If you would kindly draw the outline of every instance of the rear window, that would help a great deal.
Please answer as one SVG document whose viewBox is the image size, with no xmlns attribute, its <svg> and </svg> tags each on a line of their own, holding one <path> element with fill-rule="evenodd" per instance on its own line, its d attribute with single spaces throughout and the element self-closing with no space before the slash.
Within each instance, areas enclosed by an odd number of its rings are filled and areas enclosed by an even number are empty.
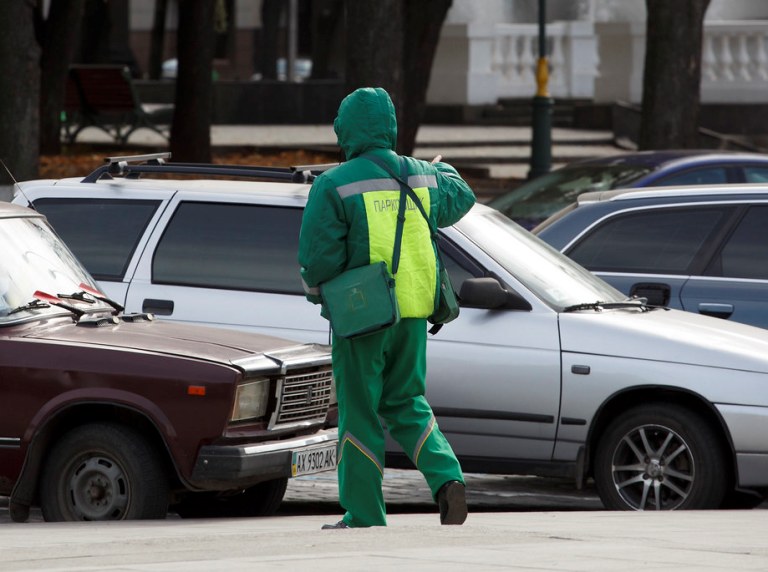
<svg viewBox="0 0 768 572">
<path fill-rule="evenodd" d="M 299 233 L 302 215 L 302 209 L 226 203 L 183 202 L 179 205 L 156 249 L 152 269 L 152 280 L 156 283 L 224 289 L 303 294 L 297 258 Z"/>
<path fill-rule="evenodd" d="M 56 231 L 94 278 L 98 280 L 118 281 L 122 280 L 138 243 L 159 206 L 161 201 L 141 200 L 120 200 L 77 198 L 47 198 L 34 201 L 35 208 L 46 216 Z"/>
<path fill-rule="evenodd" d="M 653 182 L 653 186 L 677 186 L 707 184 L 719 184 L 728 182 L 727 170 L 726 167 L 709 167 L 705 168 L 698 168 L 675 174 L 658 180 Z"/>
<path fill-rule="evenodd" d="M 753 166 L 755 167 L 744 167 L 745 181 L 748 183 L 763 183 L 768 182 L 768 167 Z"/>
<path fill-rule="evenodd" d="M 768 240 L 766 240 L 766 228 L 768 228 L 768 207 L 761 206 L 750 208 L 724 246 L 718 258 L 720 269 L 719 274 L 725 277 L 751 279 L 768 279 Z"/>
</svg>

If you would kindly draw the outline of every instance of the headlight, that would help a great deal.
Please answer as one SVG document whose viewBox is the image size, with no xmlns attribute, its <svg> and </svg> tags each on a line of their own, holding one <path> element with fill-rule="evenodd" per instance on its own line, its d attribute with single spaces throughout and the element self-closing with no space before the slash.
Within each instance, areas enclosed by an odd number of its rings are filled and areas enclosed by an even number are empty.
<svg viewBox="0 0 768 572">
<path fill-rule="evenodd" d="M 242 384 L 237 387 L 233 409 L 231 417 L 231 421 L 239 421 L 262 417 L 266 414 L 268 404 L 270 383 L 268 379 L 265 379 Z"/>
</svg>

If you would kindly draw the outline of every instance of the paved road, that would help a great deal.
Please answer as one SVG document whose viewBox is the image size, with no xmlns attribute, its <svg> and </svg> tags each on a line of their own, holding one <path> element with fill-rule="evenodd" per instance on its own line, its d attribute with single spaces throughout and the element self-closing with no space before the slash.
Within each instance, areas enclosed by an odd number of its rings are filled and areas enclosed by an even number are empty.
<svg viewBox="0 0 768 572">
<path fill-rule="evenodd" d="M 582 491 L 576 490 L 570 480 L 500 475 L 472 474 L 465 475 L 467 483 L 467 499 L 471 510 L 478 512 L 515 512 L 541 510 L 571 511 L 576 510 L 603 510 L 602 505 L 592 487 Z M 325 514 L 340 515 L 338 501 L 337 481 L 334 473 L 322 473 L 299 478 L 290 482 L 280 514 Z M 383 488 L 389 514 L 402 513 L 435 512 L 436 508 L 422 475 L 416 471 L 386 469 Z"/>
<path fill-rule="evenodd" d="M 576 491 L 571 482 L 566 480 L 500 475 L 466 474 L 468 503 L 472 512 L 495 512 L 558 511 L 589 511 L 602 510 L 602 505 L 593 489 Z M 282 516 L 313 515 L 327 515 L 327 520 L 334 522 L 342 515 L 338 500 L 337 478 L 333 471 L 290 480 L 284 501 L 278 514 Z M 419 513 L 436 514 L 436 506 L 421 474 L 416 471 L 386 469 L 383 488 L 389 514 L 414 514 Z M 0 525 L 11 522 L 7 508 L 7 499 L 0 498 Z M 40 510 L 33 509 L 29 522 L 43 522 Z M 169 520 L 179 519 L 171 514 Z"/>
<path fill-rule="evenodd" d="M 593 487 L 589 486 L 580 491 L 575 489 L 571 480 L 563 479 L 469 473 L 465 475 L 467 483 L 467 497 L 470 511 L 475 514 L 500 512 L 513 513 L 550 511 L 566 512 L 579 511 L 585 512 L 605 511 Z M 290 480 L 283 503 L 277 516 L 298 516 L 321 515 L 329 522 L 335 522 L 342 514 L 338 501 L 337 479 L 333 471 Z M 389 514 L 436 514 L 437 508 L 422 476 L 417 471 L 386 469 L 383 488 Z M 7 499 L 0 497 L 0 526 L 11 522 L 7 508 Z M 43 522 L 39 509 L 33 509 L 30 522 Z M 768 510 L 768 500 L 757 508 L 768 520 L 768 514 L 761 511 Z M 180 520 L 175 514 L 169 514 L 168 520 Z"/>
</svg>

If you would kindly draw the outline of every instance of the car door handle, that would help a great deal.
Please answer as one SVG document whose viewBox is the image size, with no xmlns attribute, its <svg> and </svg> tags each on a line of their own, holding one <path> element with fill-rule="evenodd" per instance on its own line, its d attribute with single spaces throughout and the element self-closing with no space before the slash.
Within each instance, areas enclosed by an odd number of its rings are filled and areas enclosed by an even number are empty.
<svg viewBox="0 0 768 572">
<path fill-rule="evenodd" d="M 732 304 L 712 303 L 700 303 L 698 306 L 699 313 L 708 316 L 726 319 L 731 316 L 734 310 L 734 306 Z"/>
<path fill-rule="evenodd" d="M 144 299 L 142 306 L 142 311 L 146 313 L 151 313 L 157 315 L 172 315 L 174 308 L 174 302 L 171 300 L 149 299 Z"/>
</svg>

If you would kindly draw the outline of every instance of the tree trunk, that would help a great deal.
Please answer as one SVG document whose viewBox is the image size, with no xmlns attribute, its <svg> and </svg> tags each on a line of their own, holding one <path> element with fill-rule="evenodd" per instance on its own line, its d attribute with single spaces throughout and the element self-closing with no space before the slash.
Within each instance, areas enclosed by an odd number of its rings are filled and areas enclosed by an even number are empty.
<svg viewBox="0 0 768 572">
<path fill-rule="evenodd" d="M 405 4 L 406 33 L 404 39 L 404 89 L 402 94 L 400 120 L 398 132 L 398 148 L 401 154 L 412 155 L 414 151 L 417 133 L 424 115 L 427 91 L 435 54 L 444 20 L 452 4 L 452 0 L 407 0 Z"/>
<path fill-rule="evenodd" d="M 344 28 L 342 28 L 344 18 L 342 0 L 313 0 L 311 7 L 312 26 L 311 31 L 312 47 L 311 51 L 312 59 L 312 66 L 311 79 L 325 79 L 335 77 L 334 56 L 338 49 L 337 38 Z"/>
<path fill-rule="evenodd" d="M 643 83 L 642 114 L 639 141 L 639 149 L 697 148 L 698 144 L 701 62 L 704 16 L 711 0 L 646 0 L 647 14 L 646 50 Z"/>
<path fill-rule="evenodd" d="M 79 36 L 80 26 L 83 16 L 84 0 L 51 0 L 47 19 L 39 19 L 39 36 L 41 49 L 40 70 L 40 153 L 45 154 L 59 154 L 61 150 L 61 112 L 64 108 L 65 88 L 69 66 L 72 61 Z"/>
<path fill-rule="evenodd" d="M 85 0 L 84 14 L 81 26 L 80 42 L 75 59 L 77 63 L 94 64 L 110 63 L 110 39 L 112 24 L 108 4 L 102 0 Z"/>
<path fill-rule="evenodd" d="M 271 80 L 277 79 L 277 62 L 279 55 L 279 48 L 281 32 L 280 22 L 283 12 L 287 10 L 287 2 L 284 0 L 262 0 L 261 15 L 261 25 L 260 46 L 257 73 L 261 74 L 262 79 Z"/>
<path fill-rule="evenodd" d="M 211 148 L 210 133 L 213 92 L 212 79 L 214 44 L 214 13 L 215 3 L 208 0 L 179 0 L 178 46 L 178 72 L 176 82 L 175 106 L 170 145 L 173 160 L 187 162 L 211 162 Z"/>
<path fill-rule="evenodd" d="M 0 20 L 0 77 L 4 78 L 5 86 L 0 91 L 0 156 L 17 180 L 32 179 L 38 177 L 39 133 L 40 50 L 35 38 L 34 26 L 35 2 L 31 0 L 15 0 L 3 4 L 3 14 Z M 5 180 L 7 175 L 3 174 L 0 180 Z"/>
<path fill-rule="evenodd" d="M 346 85 L 348 93 L 362 86 L 383 87 L 388 91 L 396 107 L 398 119 L 398 153 L 409 155 L 413 153 L 417 132 L 424 113 L 427 89 L 440 31 L 453 0 L 346 0 Z"/>
<path fill-rule="evenodd" d="M 167 10 L 168 4 L 168 0 L 154 0 L 155 5 L 154 7 L 153 24 L 151 32 L 149 64 L 149 78 L 155 80 L 160 79 L 162 74 L 162 66 L 164 55 Z"/>
<path fill-rule="evenodd" d="M 346 87 L 348 94 L 360 87 L 382 87 L 390 94 L 397 111 L 399 125 L 402 111 L 403 64 L 404 12 L 403 0 L 345 0 L 346 18 Z"/>
</svg>

